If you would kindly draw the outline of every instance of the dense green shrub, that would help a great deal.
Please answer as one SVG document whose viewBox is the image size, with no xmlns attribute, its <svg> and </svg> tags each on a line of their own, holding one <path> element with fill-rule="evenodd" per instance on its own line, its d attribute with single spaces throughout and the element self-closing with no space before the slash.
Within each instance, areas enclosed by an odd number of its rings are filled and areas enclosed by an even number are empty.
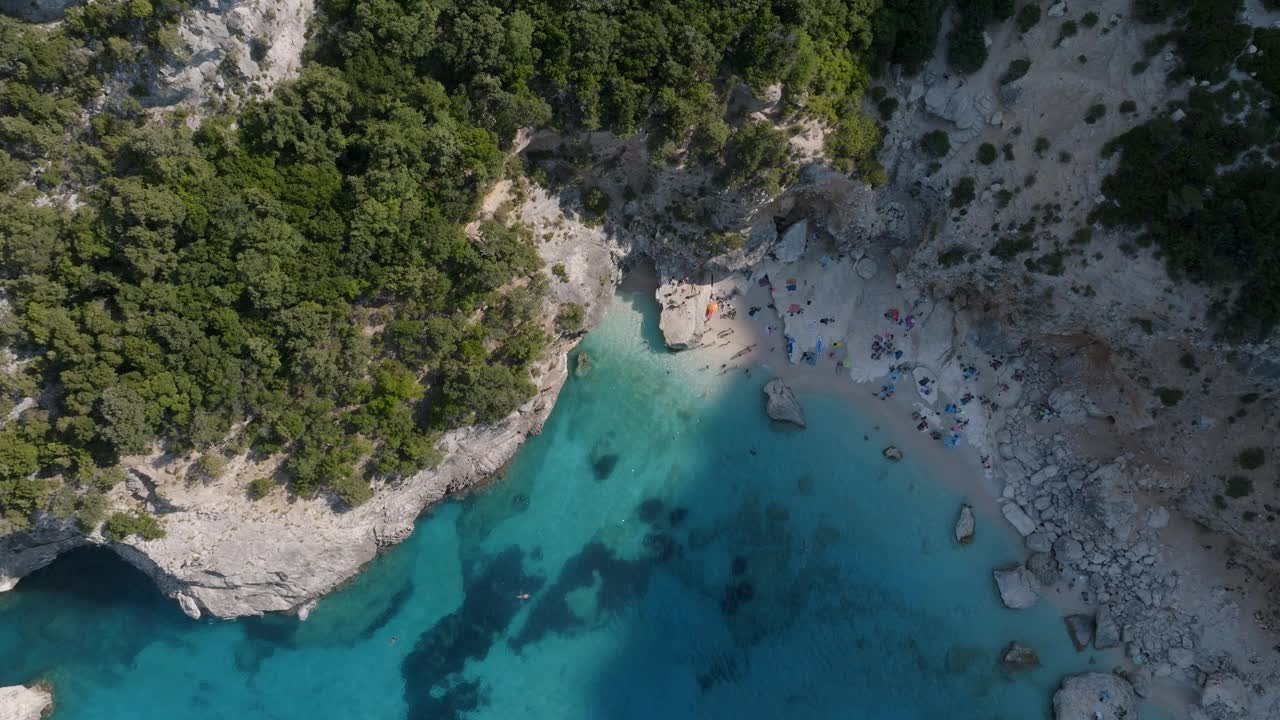
<svg viewBox="0 0 1280 720">
<path fill-rule="evenodd" d="M 948 268 L 957 265 L 965 260 L 970 251 L 967 247 L 958 245 L 950 247 L 938 254 L 938 262 L 941 267 Z"/>
<path fill-rule="evenodd" d="M 970 22 L 962 21 L 961 25 L 947 34 L 948 45 L 947 54 L 948 63 L 953 69 L 965 73 L 975 73 L 985 64 L 988 54 L 983 35 L 983 26 Z"/>
<path fill-rule="evenodd" d="M 939 130 L 935 130 L 927 133 L 921 138 L 920 144 L 924 151 L 929 155 L 936 158 L 940 158 L 944 156 L 949 152 L 951 147 L 949 136 L 945 131 Z"/>
<path fill-rule="evenodd" d="M 598 187 L 592 187 L 584 194 L 583 201 L 584 207 L 589 216 L 598 218 L 606 214 L 608 210 L 610 202 L 609 195 L 602 189 Z"/>
<path fill-rule="evenodd" d="M 1208 284 L 1230 283 L 1241 288 L 1233 296 L 1221 328 L 1227 336 L 1236 339 L 1263 337 L 1280 321 L 1280 196 L 1280 176 L 1265 161 L 1244 162 L 1221 174 L 1217 168 L 1233 165 L 1250 147 L 1273 145 L 1280 140 L 1280 128 L 1263 116 L 1251 115 L 1242 121 L 1226 118 L 1222 105 L 1233 92 L 1229 88 L 1216 95 L 1199 89 L 1191 91 L 1185 108 L 1186 116 L 1179 122 L 1160 116 L 1130 130 L 1104 145 L 1104 154 L 1121 153 L 1118 169 L 1103 180 L 1102 190 L 1113 201 L 1097 209 L 1097 217 L 1107 224 L 1146 229 L 1141 242 L 1158 244 L 1172 275 Z"/>
<path fill-rule="evenodd" d="M 247 494 L 250 499 L 257 500 L 264 498 L 275 488 L 275 483 L 270 477 L 258 477 L 250 482 L 247 487 Z"/>
<path fill-rule="evenodd" d="M 1017 15 L 1017 24 L 1020 31 L 1025 34 L 1040 21 L 1042 15 L 1040 6 L 1033 2 L 1025 5 L 1020 8 Z"/>
<path fill-rule="evenodd" d="M 726 184 L 732 188 L 758 188 L 772 195 L 779 190 L 790 173 L 790 145 L 784 132 L 764 120 L 753 120 L 746 123 L 731 135 L 727 144 Z"/>
<path fill-rule="evenodd" d="M 1099 21 L 1099 17 L 1097 13 L 1093 11 L 1088 11 L 1081 17 L 1080 24 L 1087 28 L 1092 28 L 1097 25 Z"/>
<path fill-rule="evenodd" d="M 105 536 L 113 541 L 120 542 L 131 536 L 136 536 L 144 540 L 155 540 L 165 536 L 165 531 L 161 523 L 156 517 L 140 512 L 129 513 L 121 512 L 114 512 L 107 519 L 103 532 Z"/>
<path fill-rule="evenodd" d="M 989 251 L 992 256 L 1007 262 L 1017 255 L 1034 249 L 1035 245 L 1034 239 L 1028 235 L 1004 236 Z"/>
<path fill-rule="evenodd" d="M 1084 121 L 1088 124 L 1094 124 L 1105 116 L 1107 110 L 1105 104 L 1095 104 L 1090 106 L 1084 117 Z"/>
<path fill-rule="evenodd" d="M 881 130 L 870 118 L 859 115 L 848 119 L 826 138 L 824 146 L 825 153 L 834 166 L 848 173 L 861 172 L 865 177 L 878 166 L 875 159 L 881 143 Z"/>
<path fill-rule="evenodd" d="M 898 99 L 894 97 L 887 97 L 879 101 L 877 106 L 879 115 L 883 121 L 888 122 L 893 116 L 900 104 Z"/>
<path fill-rule="evenodd" d="M 573 303 L 566 303 L 561 305 L 556 317 L 556 326 L 561 333 L 571 335 L 580 332 L 583 328 L 585 320 L 585 311 L 581 304 Z"/>
<path fill-rule="evenodd" d="M 974 178 L 967 176 L 960 179 L 952 190 L 950 204 L 952 208 L 961 208 L 966 206 L 972 202 L 976 195 L 976 186 Z"/>
<path fill-rule="evenodd" d="M 991 165 L 998 159 L 998 152 L 995 146 L 990 143 L 982 143 L 979 147 L 976 156 L 977 161 L 984 165 Z"/>
<path fill-rule="evenodd" d="M 1043 157 L 1045 153 L 1051 146 L 1051 142 L 1047 137 L 1039 136 L 1034 142 L 1033 150 L 1038 156 Z"/>
<path fill-rule="evenodd" d="M 1232 476 L 1226 479 L 1224 494 L 1229 498 L 1236 499 L 1246 497 L 1252 493 L 1253 487 L 1252 481 L 1247 478 L 1240 476 Z"/>
<path fill-rule="evenodd" d="M 1251 447 L 1243 450 L 1238 454 L 1236 459 L 1239 466 L 1244 469 L 1249 470 L 1257 469 L 1265 464 L 1265 453 L 1263 449 L 1259 447 Z"/>
<path fill-rule="evenodd" d="M 1025 76 L 1031 66 L 1031 60 L 1027 58 L 1020 58 L 1011 60 L 1005 72 L 1000 76 L 999 81 L 1002 85 L 1013 82 Z"/>
<path fill-rule="evenodd" d="M 916 74 L 933 56 L 944 10 L 950 5 L 949 0 L 882 0 L 873 17 L 871 37 L 872 51 L 877 64 L 895 63 L 903 65 L 909 74 Z"/>
</svg>

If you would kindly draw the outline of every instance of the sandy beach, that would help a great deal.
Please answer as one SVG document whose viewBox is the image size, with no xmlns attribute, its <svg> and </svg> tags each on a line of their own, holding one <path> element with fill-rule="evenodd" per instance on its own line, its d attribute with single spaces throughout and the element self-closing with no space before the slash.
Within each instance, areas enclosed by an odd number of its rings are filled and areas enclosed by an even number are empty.
<svg viewBox="0 0 1280 720">
<path fill-rule="evenodd" d="M 991 357 L 977 348 L 959 313 L 917 289 L 898 285 L 898 278 L 880 269 L 865 278 L 857 272 L 860 259 L 841 257 L 821 247 L 811 247 L 803 257 L 788 265 L 769 258 L 750 274 L 736 273 L 687 292 L 694 302 L 715 302 L 708 317 L 705 308 L 663 306 L 666 312 L 702 312 L 701 342 L 687 351 L 704 358 L 706 373 L 769 373 L 781 378 L 798 393 L 843 398 L 876 428 L 861 440 L 883 446 L 893 445 L 935 477 L 960 491 L 978 515 L 979 532 L 1000 532 L 1036 551 L 1033 541 L 1007 521 L 1006 506 L 1020 506 L 1008 477 L 1017 475 L 1020 460 L 997 435 L 1006 436 L 1010 425 L 1024 425 L 1029 435 L 1052 447 L 1060 459 L 1089 453 L 1098 458 L 1116 450 L 1065 427 L 1044 403 L 1031 407 L 1024 398 L 1024 357 Z M 1176 605 L 1196 621 L 1196 647 L 1228 659 L 1236 667 L 1256 666 L 1269 652 L 1273 639 L 1254 630 L 1252 619 L 1263 610 L 1261 594 L 1241 590 L 1251 576 L 1249 568 L 1232 562 L 1229 543 L 1217 541 L 1194 523 L 1176 517 L 1142 531 L 1159 550 L 1148 560 L 1177 578 Z M 1131 650 L 1125 666 L 1151 679 L 1150 698 L 1177 716 L 1195 694 L 1195 686 L 1178 677 L 1169 662 L 1149 667 Z M 1101 596 L 1091 573 L 1069 572 L 1042 594 L 1065 615 L 1092 612 Z M 1164 511 L 1155 501 L 1137 496 L 1136 515 L 1145 519 Z M 627 283 L 658 284 L 651 268 L 642 265 L 631 272 Z M 916 377 L 936 378 L 930 398 L 915 392 Z M 961 437 L 954 447 L 944 442 L 954 427 Z M 888 336 L 894 335 L 893 351 L 883 351 Z M 897 392 L 883 392 L 893 382 Z"/>
</svg>

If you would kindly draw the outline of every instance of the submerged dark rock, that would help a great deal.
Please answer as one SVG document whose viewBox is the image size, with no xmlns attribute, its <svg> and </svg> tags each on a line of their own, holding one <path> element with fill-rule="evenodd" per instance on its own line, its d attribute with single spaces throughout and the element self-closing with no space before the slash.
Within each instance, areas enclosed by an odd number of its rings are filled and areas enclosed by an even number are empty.
<svg viewBox="0 0 1280 720">
<path fill-rule="evenodd" d="M 754 599 L 754 586 L 748 581 L 744 580 L 727 587 L 721 603 L 721 608 L 726 615 L 733 615 L 744 605 Z"/>
<path fill-rule="evenodd" d="M 1019 670 L 1035 668 L 1040 666 L 1041 662 L 1037 653 L 1029 647 L 1015 641 L 1010 643 L 1003 651 L 1001 661 L 1004 666 L 1011 670 Z"/>
<path fill-rule="evenodd" d="M 638 506 L 636 512 L 638 517 L 646 523 L 651 525 L 658 522 L 664 508 L 664 502 L 657 498 L 648 498 Z"/>
<path fill-rule="evenodd" d="M 609 453 L 593 457 L 592 462 L 592 468 L 596 481 L 602 481 L 606 479 L 611 475 L 620 459 L 620 455 L 616 453 Z"/>
<path fill-rule="evenodd" d="M 568 634 L 586 629 L 596 622 L 616 614 L 645 592 L 654 570 L 666 559 L 680 552 L 680 546 L 668 534 L 655 532 L 647 534 L 644 543 L 649 554 L 636 559 L 623 558 L 599 540 L 590 542 L 564 564 L 554 582 L 541 593 L 518 634 L 508 640 L 508 644 L 518 652 L 525 646 L 553 633 Z M 595 586 L 594 618 L 580 618 L 569 605 L 568 596 L 572 591 Z"/>
<path fill-rule="evenodd" d="M 675 528 L 681 525 L 688 515 L 688 510 L 685 508 L 673 508 L 668 515 L 668 522 L 671 527 Z"/>
<path fill-rule="evenodd" d="M 410 720 L 453 720 L 480 707 L 484 698 L 479 684 L 460 676 L 467 662 L 485 658 L 493 645 L 505 632 L 524 602 L 520 595 L 536 593 L 544 582 L 543 578 L 526 574 L 523 568 L 523 553 L 518 547 L 512 546 L 497 555 L 464 568 L 464 597 L 462 605 L 454 612 L 442 618 L 419 637 L 412 652 L 402 661 L 401 672 L 405 682 L 405 698 Z"/>
</svg>

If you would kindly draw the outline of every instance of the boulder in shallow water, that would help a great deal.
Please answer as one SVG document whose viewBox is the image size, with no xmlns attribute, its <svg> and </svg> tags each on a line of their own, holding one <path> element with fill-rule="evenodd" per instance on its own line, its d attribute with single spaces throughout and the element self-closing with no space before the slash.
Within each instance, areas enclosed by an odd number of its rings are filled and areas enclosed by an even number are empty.
<svg viewBox="0 0 1280 720">
<path fill-rule="evenodd" d="M 1033 606 L 1038 602 L 1041 588 L 1039 581 L 1021 562 L 1014 565 L 995 569 L 993 575 L 1003 603 L 1007 607 L 1013 609 L 1023 609 Z"/>
<path fill-rule="evenodd" d="M 1073 614 L 1065 617 L 1064 621 L 1070 638 L 1077 651 L 1082 651 L 1090 645 L 1093 639 L 1094 629 L 1094 622 L 1093 617 L 1083 614 Z"/>
<path fill-rule="evenodd" d="M 1104 606 L 1098 610 L 1095 620 L 1094 647 L 1099 650 L 1114 648 L 1120 645 L 1121 635 L 1118 625 L 1108 607 Z"/>
<path fill-rule="evenodd" d="M 591 356 L 585 351 L 580 351 L 576 357 L 575 362 L 574 377 L 581 378 L 589 375 L 593 368 L 593 362 Z"/>
<path fill-rule="evenodd" d="M 1033 669 L 1040 666 L 1041 662 L 1036 652 L 1029 647 L 1015 641 L 1007 646 L 1002 654 L 1001 661 L 1006 668 L 1013 670 Z"/>
<path fill-rule="evenodd" d="M 971 543 L 975 535 L 976 527 L 976 521 L 971 506 L 964 504 L 961 507 L 954 531 L 956 541 L 962 545 Z"/>
<path fill-rule="evenodd" d="M 1107 673 L 1086 673 L 1065 678 L 1061 687 L 1053 696 L 1054 720 L 1133 720 L 1138 717 L 1136 694 L 1128 681 L 1116 675 Z"/>
<path fill-rule="evenodd" d="M 903 452 L 895 446 L 887 446 L 882 451 L 882 456 L 889 460 L 896 462 L 901 461 L 904 456 Z"/>
<path fill-rule="evenodd" d="M 37 720 L 43 717 L 53 703 L 52 695 L 47 689 L 40 687 L 10 686 L 0 688 L 0 720 Z"/>
<path fill-rule="evenodd" d="M 766 410 L 769 417 L 776 421 L 792 423 L 802 428 L 807 427 L 802 410 L 792 390 L 779 378 L 774 378 L 764 385 L 763 390 L 767 398 Z"/>
</svg>

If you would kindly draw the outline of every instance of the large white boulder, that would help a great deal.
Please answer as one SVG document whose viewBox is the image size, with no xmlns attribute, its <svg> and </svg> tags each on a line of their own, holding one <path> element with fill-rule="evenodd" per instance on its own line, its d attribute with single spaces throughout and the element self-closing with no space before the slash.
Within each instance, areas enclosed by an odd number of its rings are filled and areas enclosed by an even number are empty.
<svg viewBox="0 0 1280 720">
<path fill-rule="evenodd" d="M 769 417 L 777 421 L 791 423 L 803 428 L 806 424 L 802 410 L 792 390 L 780 378 L 774 378 L 765 385 L 763 390 L 767 398 L 766 410 Z"/>
<path fill-rule="evenodd" d="M 1007 607 L 1013 609 L 1024 609 L 1035 605 L 1040 597 L 1041 586 L 1037 578 L 1021 562 L 1016 565 L 994 569 L 993 575 L 1003 603 Z"/>
<path fill-rule="evenodd" d="M 49 691 L 40 687 L 10 686 L 0 688 L 0 720 L 39 720 L 52 707 L 53 699 Z"/>
<path fill-rule="evenodd" d="M 1106 673 L 1086 673 L 1066 678 L 1053 697 L 1054 720 L 1133 720 L 1138 717 L 1136 695 L 1130 683 L 1117 675 Z"/>
<path fill-rule="evenodd" d="M 807 246 L 808 232 L 808 220 L 800 220 L 787 228 L 773 248 L 773 253 L 780 262 L 787 264 L 796 262 L 803 256 Z"/>
</svg>

